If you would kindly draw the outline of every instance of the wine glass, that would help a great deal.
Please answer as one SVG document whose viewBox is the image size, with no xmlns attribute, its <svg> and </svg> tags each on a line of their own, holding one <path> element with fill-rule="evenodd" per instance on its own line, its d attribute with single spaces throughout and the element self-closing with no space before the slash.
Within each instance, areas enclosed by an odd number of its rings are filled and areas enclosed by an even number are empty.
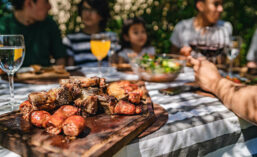
<svg viewBox="0 0 257 157">
<path fill-rule="evenodd" d="M 25 54 L 25 48 L 24 39 L 23 35 L 0 35 L 0 68 L 5 72 L 8 74 L 9 83 L 10 95 L 10 101 L 6 108 L 11 109 L 9 110 L 13 111 L 15 106 L 14 97 L 14 74 L 21 66 L 23 62 Z"/>
<path fill-rule="evenodd" d="M 100 34 L 93 34 L 91 37 L 90 45 L 92 53 L 97 59 L 98 61 L 98 71 L 99 77 L 102 77 L 101 67 L 102 63 L 102 59 L 106 57 L 108 53 L 111 46 L 111 42 L 110 37 L 108 34 L 102 33 L 98 33 Z"/>
<path fill-rule="evenodd" d="M 221 54 L 224 50 L 224 49 L 226 42 L 226 36 L 224 28 L 217 26 L 213 26 L 211 27 L 205 27 L 199 30 L 198 36 L 197 39 L 197 43 L 196 50 L 199 52 L 209 60 L 211 60 L 212 59 L 215 64 L 216 60 L 216 57 Z"/>
<path fill-rule="evenodd" d="M 233 60 L 237 57 L 240 52 L 241 45 L 242 41 L 242 38 L 239 36 L 231 36 L 230 39 L 229 48 L 227 52 L 227 57 L 229 60 L 229 77 L 233 78 L 232 77 Z"/>
</svg>

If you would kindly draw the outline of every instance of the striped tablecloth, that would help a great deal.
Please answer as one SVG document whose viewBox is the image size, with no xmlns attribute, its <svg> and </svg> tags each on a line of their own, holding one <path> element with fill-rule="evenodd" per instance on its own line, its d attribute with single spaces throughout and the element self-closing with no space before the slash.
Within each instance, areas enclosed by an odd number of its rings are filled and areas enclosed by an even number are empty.
<svg viewBox="0 0 257 157">
<path fill-rule="evenodd" d="M 169 96 L 159 93 L 159 89 L 181 85 L 187 82 L 194 81 L 194 75 L 192 69 L 186 68 L 184 73 L 180 74 L 176 81 L 169 83 L 152 83 L 146 82 L 146 86 L 148 90 L 153 102 L 159 104 L 167 110 L 169 114 L 168 122 L 159 130 L 141 139 L 136 139 L 115 154 L 116 157 L 123 156 L 133 157 L 140 156 L 146 157 L 159 156 L 206 156 L 210 157 L 225 156 L 229 156 L 233 157 L 240 156 L 257 156 L 257 127 L 245 121 L 240 119 L 227 109 L 222 104 L 217 98 L 204 97 L 193 93 L 183 93 L 173 96 Z M 30 92 L 46 90 L 58 86 L 57 84 L 49 85 L 37 85 L 15 84 L 15 94 L 16 100 L 21 101 L 25 100 Z M 8 83 L 1 81 L 0 88 L 0 105 L 5 104 L 8 100 Z M 107 77 L 109 80 L 118 79 L 137 79 L 137 76 L 120 73 L 116 73 Z M 0 146 L 0 157 L 20 156 L 5 149 Z M 89 71 L 86 69 L 81 69 L 86 73 Z"/>
</svg>

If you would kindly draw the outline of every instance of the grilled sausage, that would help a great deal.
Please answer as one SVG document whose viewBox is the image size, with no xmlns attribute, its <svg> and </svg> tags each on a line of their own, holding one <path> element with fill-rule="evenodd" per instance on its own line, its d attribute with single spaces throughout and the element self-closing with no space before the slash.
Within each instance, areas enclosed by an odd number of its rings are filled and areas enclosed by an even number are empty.
<svg viewBox="0 0 257 157">
<path fill-rule="evenodd" d="M 65 106 L 61 106 L 50 118 L 47 125 L 50 126 L 54 126 L 58 128 L 60 128 L 65 119 L 69 117 L 78 113 L 78 109 L 76 107 L 69 105 L 63 105 Z"/>
<path fill-rule="evenodd" d="M 34 108 L 32 104 L 27 100 L 25 101 L 24 102 L 20 104 L 19 108 L 20 112 L 24 115 L 21 117 L 27 121 L 29 121 L 31 112 L 35 109 Z"/>
<path fill-rule="evenodd" d="M 76 115 L 74 115 L 70 117 L 65 120 L 63 124 L 63 131 L 65 135 L 72 136 L 77 136 L 82 132 L 85 127 L 85 120 L 82 116 Z"/>
<path fill-rule="evenodd" d="M 45 111 L 41 110 L 42 111 L 34 111 L 31 113 L 30 120 L 32 124 L 38 127 L 46 127 L 46 125 L 48 121 L 49 120 L 51 115 L 49 115 L 51 114 Z"/>
</svg>

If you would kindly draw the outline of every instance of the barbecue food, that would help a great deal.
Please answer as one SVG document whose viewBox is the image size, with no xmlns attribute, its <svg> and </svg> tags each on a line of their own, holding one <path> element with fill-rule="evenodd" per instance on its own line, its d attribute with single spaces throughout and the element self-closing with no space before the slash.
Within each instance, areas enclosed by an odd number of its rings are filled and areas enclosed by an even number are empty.
<svg viewBox="0 0 257 157">
<path fill-rule="evenodd" d="M 33 111 L 31 114 L 30 122 L 34 125 L 38 127 L 43 127 L 45 128 L 47 123 L 48 123 L 49 120 L 51 115 L 49 115 L 51 114 L 45 111 L 41 110 L 42 111 Z"/>
<path fill-rule="evenodd" d="M 61 106 L 50 118 L 47 124 L 47 126 L 53 126 L 59 128 L 63 125 L 62 124 L 66 118 L 67 118 L 78 113 L 78 109 L 76 107 L 69 105 L 63 105 L 65 106 Z"/>
<path fill-rule="evenodd" d="M 92 77 L 93 78 L 79 77 L 72 77 L 69 79 L 63 79 L 59 81 L 60 87 L 46 91 L 29 93 L 28 100 L 23 102 L 20 106 L 20 110 L 25 120 L 30 121 L 34 126 L 45 128 L 47 132 L 55 135 L 59 134 L 63 131 L 65 135 L 72 136 L 77 136 L 85 127 L 85 118 L 95 115 L 99 113 L 104 113 L 112 115 L 118 114 L 123 115 L 131 115 L 140 114 L 144 112 L 142 104 L 145 104 L 147 96 L 146 90 L 142 84 L 125 81 L 114 82 L 109 85 L 107 85 L 104 78 Z"/>
<path fill-rule="evenodd" d="M 65 120 L 63 124 L 63 131 L 65 135 L 73 136 L 77 136 L 82 132 L 85 127 L 85 119 L 83 117 L 76 115 L 74 115 L 70 117 Z"/>
<path fill-rule="evenodd" d="M 20 104 L 19 109 L 23 116 L 22 115 L 23 119 L 25 119 L 27 121 L 29 121 L 31 112 L 35 110 L 35 107 L 27 100 L 25 101 L 24 102 Z"/>
<path fill-rule="evenodd" d="M 130 115 L 137 114 L 141 113 L 141 108 L 138 106 L 134 106 L 136 105 L 129 103 L 131 102 L 125 102 L 127 101 L 120 100 L 115 107 L 114 112 L 117 114 L 121 114 Z"/>
</svg>

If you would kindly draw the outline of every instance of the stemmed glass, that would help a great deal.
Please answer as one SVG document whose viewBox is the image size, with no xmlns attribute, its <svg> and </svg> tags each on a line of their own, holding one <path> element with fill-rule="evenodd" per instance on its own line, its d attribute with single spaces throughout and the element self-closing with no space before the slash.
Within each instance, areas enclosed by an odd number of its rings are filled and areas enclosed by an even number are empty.
<svg viewBox="0 0 257 157">
<path fill-rule="evenodd" d="M 14 109 L 14 104 L 15 106 L 14 97 L 14 74 L 21 66 L 23 62 L 25 54 L 25 48 L 24 39 L 23 35 L 0 35 L 0 68 L 5 72 L 8 74 L 9 83 L 10 95 L 10 101 L 7 107 L 8 109 L 9 107 L 12 112 Z"/>
<path fill-rule="evenodd" d="M 222 28 L 218 26 L 213 26 L 211 27 L 205 27 L 201 29 L 200 30 L 198 34 L 197 41 L 196 50 L 209 59 L 209 60 L 212 59 L 215 64 L 216 58 L 216 57 L 224 51 L 224 48 L 226 44 L 226 31 Z"/>
<path fill-rule="evenodd" d="M 229 73 L 228 73 L 231 78 L 232 78 L 232 75 L 233 61 L 237 56 L 240 52 L 241 44 L 242 42 L 242 38 L 239 36 L 231 36 L 230 39 L 229 48 L 227 52 L 227 58 L 228 58 L 230 62 L 229 63 Z"/>
<path fill-rule="evenodd" d="M 90 45 L 91 47 L 92 54 L 97 58 L 98 62 L 98 71 L 99 77 L 102 77 L 101 67 L 102 63 L 102 59 L 106 57 L 108 53 L 111 46 L 111 42 L 110 37 L 108 34 L 102 33 L 98 33 L 100 34 L 93 34 L 91 37 Z"/>
</svg>

